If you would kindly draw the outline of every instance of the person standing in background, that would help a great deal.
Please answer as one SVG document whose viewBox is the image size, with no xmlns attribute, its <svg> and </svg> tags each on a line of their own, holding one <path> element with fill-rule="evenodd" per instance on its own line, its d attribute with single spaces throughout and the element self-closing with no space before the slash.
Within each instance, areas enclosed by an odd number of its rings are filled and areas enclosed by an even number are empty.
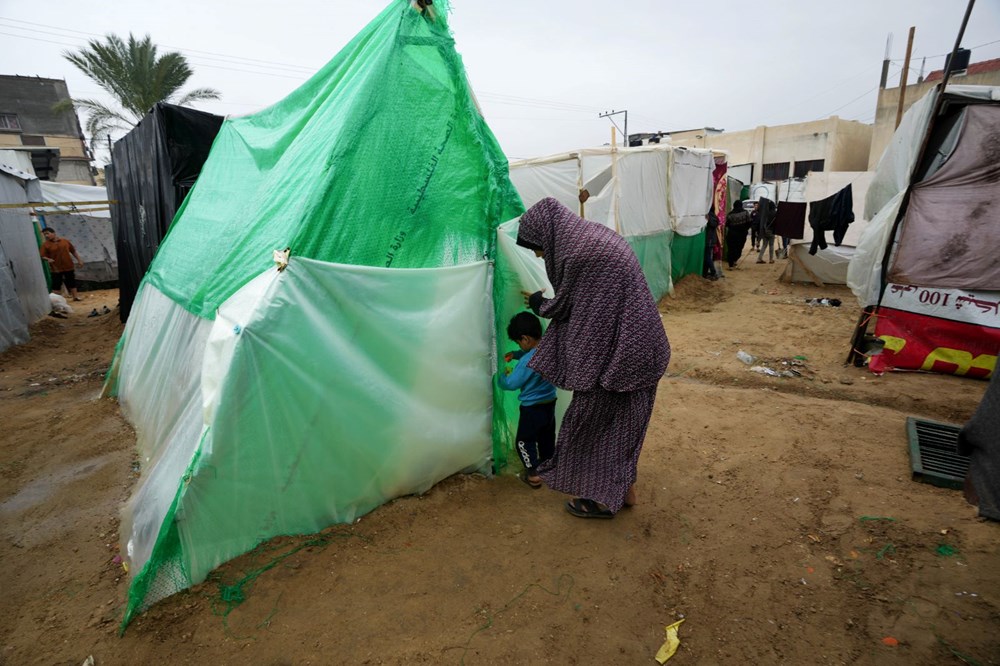
<svg viewBox="0 0 1000 666">
<path fill-rule="evenodd" d="M 756 251 L 760 249 L 759 240 L 759 228 L 760 218 L 759 203 L 754 201 L 753 208 L 750 214 L 750 228 L 752 249 Z"/>
<path fill-rule="evenodd" d="M 715 249 L 718 244 L 718 236 L 720 221 L 712 208 L 706 216 L 706 244 L 705 255 L 703 265 L 703 277 L 710 280 L 714 281 L 721 277 L 720 273 L 716 268 L 714 260 Z"/>
<path fill-rule="evenodd" d="M 759 205 L 755 204 L 758 210 L 758 214 L 759 226 L 758 231 L 760 243 L 760 248 L 758 258 L 756 263 L 760 264 L 764 263 L 763 258 L 766 250 L 769 255 L 769 263 L 774 263 L 774 258 L 775 254 L 774 249 L 775 240 L 774 231 L 774 222 L 776 211 L 776 205 L 768 199 L 761 197 Z"/>
<path fill-rule="evenodd" d="M 83 262 L 72 243 L 66 239 L 59 237 L 54 228 L 47 227 L 41 231 L 45 239 L 40 249 L 41 258 L 48 263 L 50 269 L 52 281 L 52 293 L 59 294 L 64 283 L 74 301 L 81 301 L 78 295 L 73 259 L 76 259 L 76 267 L 83 268 Z"/>
<path fill-rule="evenodd" d="M 726 260 L 730 269 L 735 268 L 743 253 L 751 223 L 749 214 L 742 208 L 742 201 L 737 200 L 727 216 L 726 225 Z"/>
</svg>

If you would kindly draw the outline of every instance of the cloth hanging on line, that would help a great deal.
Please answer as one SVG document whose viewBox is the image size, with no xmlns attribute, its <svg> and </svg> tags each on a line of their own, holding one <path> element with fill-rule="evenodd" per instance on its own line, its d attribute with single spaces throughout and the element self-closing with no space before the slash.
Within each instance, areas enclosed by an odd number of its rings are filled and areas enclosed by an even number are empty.
<svg viewBox="0 0 1000 666">
<path fill-rule="evenodd" d="M 815 255 L 818 249 L 825 249 L 828 245 L 825 238 L 825 231 L 832 231 L 834 245 L 839 246 L 843 240 L 849 225 L 854 221 L 852 185 L 848 184 L 837 193 L 819 201 L 811 202 L 809 210 L 809 222 L 814 232 L 813 240 L 809 251 L 810 255 Z"/>
<path fill-rule="evenodd" d="M 804 230 L 807 204 L 803 202 L 779 202 L 776 217 L 774 223 L 774 231 L 775 235 L 794 239 L 802 239 L 804 236 Z"/>
</svg>

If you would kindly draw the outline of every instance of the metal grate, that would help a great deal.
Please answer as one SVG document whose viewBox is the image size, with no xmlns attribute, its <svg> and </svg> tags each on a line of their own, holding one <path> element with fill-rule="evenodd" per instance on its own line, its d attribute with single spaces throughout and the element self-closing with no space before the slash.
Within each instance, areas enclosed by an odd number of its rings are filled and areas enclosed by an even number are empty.
<svg viewBox="0 0 1000 666">
<path fill-rule="evenodd" d="M 969 458 L 960 454 L 957 448 L 957 439 L 961 426 L 907 417 L 907 430 L 913 480 L 947 488 L 962 489 L 969 464 Z"/>
</svg>

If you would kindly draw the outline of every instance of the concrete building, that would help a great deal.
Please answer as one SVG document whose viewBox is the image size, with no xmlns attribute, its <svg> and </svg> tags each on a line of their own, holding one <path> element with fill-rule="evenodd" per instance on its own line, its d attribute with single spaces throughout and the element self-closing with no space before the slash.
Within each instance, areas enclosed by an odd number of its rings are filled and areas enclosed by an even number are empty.
<svg viewBox="0 0 1000 666">
<path fill-rule="evenodd" d="M 879 90 L 874 128 L 867 168 L 874 171 L 896 128 L 896 120 L 901 88 L 883 88 Z M 948 85 L 981 85 L 1000 86 L 1000 58 L 969 64 L 966 68 L 952 72 Z M 932 71 L 925 79 L 907 85 L 903 101 L 903 109 L 904 113 L 910 106 L 921 98 L 943 79 L 943 70 Z"/>
<path fill-rule="evenodd" d="M 803 177 L 810 171 L 864 171 L 867 167 L 873 126 L 833 116 L 827 119 L 772 127 L 760 126 L 755 129 L 731 132 L 710 128 L 658 133 L 668 137 L 671 145 L 722 150 L 728 153 L 731 174 L 745 182 L 778 181 L 793 177 Z"/>
<path fill-rule="evenodd" d="M 11 151 L 29 161 L 37 177 L 42 180 L 89 185 L 95 185 L 90 162 L 91 158 L 76 112 L 72 109 L 57 113 L 53 111 L 53 105 L 70 98 L 65 80 L 8 75 L 0 75 L 0 151 Z"/>
</svg>

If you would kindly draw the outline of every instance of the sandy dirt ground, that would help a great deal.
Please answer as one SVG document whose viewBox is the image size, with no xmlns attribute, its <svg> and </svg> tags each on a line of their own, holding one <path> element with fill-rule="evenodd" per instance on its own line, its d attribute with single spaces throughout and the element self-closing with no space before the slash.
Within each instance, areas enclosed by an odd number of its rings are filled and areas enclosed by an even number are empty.
<svg viewBox="0 0 1000 666">
<path fill-rule="evenodd" d="M 548 490 L 532 491 L 511 476 L 449 478 L 424 495 L 391 501 L 351 526 L 334 526 L 320 534 L 278 538 L 222 566 L 205 583 L 156 604 L 118 636 L 128 581 L 117 563 L 119 511 L 138 475 L 133 432 L 112 400 L 100 398 L 102 378 L 121 330 L 116 314 L 87 318 L 92 308 L 115 307 L 116 292 L 90 292 L 68 320 L 46 319 L 33 327 L 31 342 L 0 355 L 0 663 L 5 664 L 121 664 L 652 664 L 667 625 L 681 619 L 679 650 L 668 664 L 1000 664 L 1000 525 L 980 520 L 958 492 L 911 481 L 904 424 L 907 414 L 960 423 L 973 413 L 986 382 L 944 376 L 896 373 L 880 377 L 843 364 L 857 311 L 847 289 L 782 284 L 777 278 L 785 263 L 758 265 L 749 260 L 718 283 L 687 277 L 660 306 L 675 355 L 660 388 L 639 468 L 639 504 L 608 521 L 575 519 L 563 510 L 564 497 Z M 773 363 L 799 356 L 801 377 L 775 378 L 753 372 L 735 356 L 740 349 Z M 842 298 L 846 307 L 811 307 L 804 299 L 819 296 Z"/>
</svg>

